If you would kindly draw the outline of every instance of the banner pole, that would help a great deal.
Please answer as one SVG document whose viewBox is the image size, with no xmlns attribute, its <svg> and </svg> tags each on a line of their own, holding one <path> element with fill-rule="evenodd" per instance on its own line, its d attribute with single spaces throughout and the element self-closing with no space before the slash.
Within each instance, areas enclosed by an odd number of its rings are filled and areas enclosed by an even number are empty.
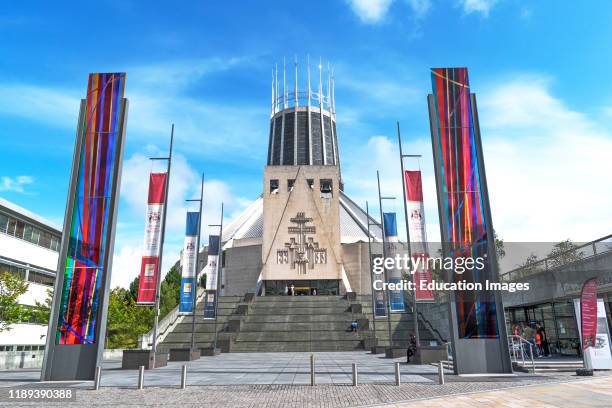
<svg viewBox="0 0 612 408">
<path fill-rule="evenodd" d="M 390 299 L 388 287 L 389 282 L 388 277 L 387 269 L 385 266 L 384 271 L 384 275 L 385 283 L 387 283 L 386 289 L 384 292 L 386 296 L 386 301 L 387 321 L 389 341 L 389 347 L 392 348 L 393 346 L 391 324 L 391 314 Z M 383 263 L 386 258 L 385 239 L 384 215 L 382 204 L 382 199 L 380 187 L 380 181 L 379 172 L 377 169 L 377 178 L 378 192 L 380 212 L 381 221 L 382 241 L 382 247 Z"/>
<path fill-rule="evenodd" d="M 221 265 L 223 260 L 222 238 L 223 228 L 223 221 L 224 205 L 222 201 L 221 206 L 220 226 L 219 241 L 219 252 L 217 262 L 217 285 L 215 297 L 215 312 L 214 333 L 213 354 L 217 347 L 218 334 L 217 331 L 218 311 L 218 307 L 220 292 L 222 284 L 222 269 Z"/>
<path fill-rule="evenodd" d="M 408 250 L 408 255 L 410 259 L 410 264 L 412 264 L 412 259 L 411 244 L 409 228 L 409 222 L 407 206 L 406 179 L 403 160 L 404 156 L 402 150 L 402 144 L 400 130 L 400 125 L 398 120 L 397 125 L 397 132 L 399 148 L 400 161 L 402 178 L 403 196 L 403 203 L 405 218 L 407 250 Z M 413 292 L 413 314 L 415 338 L 417 349 L 420 344 L 420 339 L 418 323 L 417 298 L 417 289 L 415 285 Z M 417 280 L 413 279 L 414 284 Z"/>
<path fill-rule="evenodd" d="M 164 195 L 165 194 L 164 200 L 163 219 L 161 231 L 160 249 L 159 254 L 158 267 L 156 283 L 156 293 L 155 312 L 153 333 L 152 352 L 152 360 L 153 364 L 152 369 L 154 369 L 156 362 L 157 342 L 160 307 L 160 289 L 161 283 L 162 261 L 164 239 L 165 233 L 167 209 L 168 205 L 168 195 L 170 176 L 172 156 L 174 124 L 171 125 L 171 135 L 167 168 L 167 172 Z"/>
<path fill-rule="evenodd" d="M 192 322 L 191 345 L 191 351 L 195 350 L 195 332 L 196 314 L 197 294 L 198 290 L 197 283 L 199 268 L 200 249 L 201 235 L 202 212 L 203 202 L 204 178 L 204 173 L 202 173 L 201 186 L 201 193 L 199 201 L 199 211 L 198 224 L 196 250 L 196 267 L 193 280 L 193 287 L 194 289 L 192 303 Z"/>
<path fill-rule="evenodd" d="M 374 278 L 371 264 L 372 260 L 371 239 L 370 225 L 369 205 L 367 200 L 366 203 L 366 209 L 368 232 L 368 249 L 369 261 L 368 263 L 370 271 L 371 285 L 372 309 L 373 322 L 373 326 L 375 345 L 378 345 L 377 339 L 376 324 L 375 295 L 375 291 L 373 285 Z"/>
</svg>

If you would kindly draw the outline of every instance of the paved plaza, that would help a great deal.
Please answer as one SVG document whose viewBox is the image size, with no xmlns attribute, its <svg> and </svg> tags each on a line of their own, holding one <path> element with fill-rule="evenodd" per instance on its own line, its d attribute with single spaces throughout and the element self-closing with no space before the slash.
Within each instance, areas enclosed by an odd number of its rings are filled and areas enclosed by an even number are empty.
<svg viewBox="0 0 612 408">
<path fill-rule="evenodd" d="M 446 384 L 440 386 L 437 381 L 437 368 L 429 365 L 408 365 L 404 359 L 391 359 L 361 351 L 336 353 L 316 353 L 316 387 L 310 387 L 310 353 L 236 353 L 202 358 L 188 364 L 188 387 L 184 391 L 179 388 L 182 362 L 170 362 L 169 366 L 145 372 L 145 390 L 137 390 L 137 370 L 120 370 L 120 361 L 105 361 L 102 377 L 102 388 L 98 391 L 91 390 L 92 382 L 39 383 L 39 370 L 0 371 L 0 391 L 18 387 L 76 387 L 78 395 L 74 403 L 83 406 L 144 406 L 167 405 L 222 407 L 316 407 L 393 406 L 445 406 L 474 407 L 497 406 L 502 407 L 611 406 L 602 402 L 612 400 L 612 377 L 602 375 L 585 381 L 571 373 L 541 374 L 536 375 L 524 374 L 500 377 L 458 377 L 446 372 Z M 351 363 L 358 363 L 359 387 L 351 386 Z M 400 362 L 402 383 L 399 387 L 394 384 L 394 362 Z"/>
</svg>

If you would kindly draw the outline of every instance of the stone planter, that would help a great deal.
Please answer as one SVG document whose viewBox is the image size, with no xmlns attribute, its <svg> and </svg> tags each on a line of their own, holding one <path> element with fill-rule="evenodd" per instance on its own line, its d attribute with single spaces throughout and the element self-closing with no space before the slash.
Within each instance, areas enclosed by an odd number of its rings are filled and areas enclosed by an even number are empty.
<svg viewBox="0 0 612 408">
<path fill-rule="evenodd" d="M 178 348 L 174 348 L 169 350 L 169 361 L 191 361 L 196 360 L 200 358 L 200 349 Z"/>
<path fill-rule="evenodd" d="M 153 369 L 153 354 L 151 350 L 140 350 L 136 349 L 134 350 L 124 350 L 122 360 L 122 369 L 139 369 L 140 366 L 144 366 L 147 369 Z M 155 368 L 167 366 L 168 357 L 168 353 L 164 352 L 157 352 L 155 360 Z"/>
</svg>

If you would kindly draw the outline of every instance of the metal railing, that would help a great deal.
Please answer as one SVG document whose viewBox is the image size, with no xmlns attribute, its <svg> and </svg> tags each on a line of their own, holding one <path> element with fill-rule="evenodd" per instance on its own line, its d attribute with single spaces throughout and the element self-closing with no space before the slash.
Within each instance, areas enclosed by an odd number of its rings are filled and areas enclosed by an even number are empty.
<svg viewBox="0 0 612 408">
<path fill-rule="evenodd" d="M 179 321 L 180 314 L 179 313 L 179 305 L 178 305 L 170 311 L 166 316 L 159 321 L 158 326 L 158 341 L 162 341 L 171 330 Z M 153 329 L 148 332 L 138 336 L 138 344 L 140 349 L 150 349 L 153 341 Z M 200 301 L 206 292 L 203 288 L 198 288 L 196 303 Z"/>
<path fill-rule="evenodd" d="M 523 278 L 540 273 L 546 272 L 572 264 L 572 263 L 581 261 L 612 251 L 612 234 L 575 247 L 563 252 L 511 270 L 500 275 L 500 280 L 508 282 Z"/>
<path fill-rule="evenodd" d="M 532 369 L 534 374 L 536 370 L 534 355 L 533 352 L 534 345 L 530 342 L 524 338 L 518 335 L 510 335 L 508 336 L 511 359 L 515 362 L 520 361 L 517 355 L 520 351 L 520 359 L 524 368 L 525 366 L 525 361 L 526 353 L 529 359 L 530 357 Z M 528 348 L 529 352 L 526 352 L 526 347 Z"/>
</svg>

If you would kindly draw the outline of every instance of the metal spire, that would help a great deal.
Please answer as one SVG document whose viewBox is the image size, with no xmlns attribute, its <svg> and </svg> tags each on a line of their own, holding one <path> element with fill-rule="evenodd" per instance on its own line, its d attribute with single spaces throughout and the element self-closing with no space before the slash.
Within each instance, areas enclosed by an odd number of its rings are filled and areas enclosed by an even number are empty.
<svg viewBox="0 0 612 408">
<path fill-rule="evenodd" d="M 287 97 L 286 78 L 286 61 L 284 57 L 283 59 L 283 109 L 286 109 L 287 107 Z"/>
<path fill-rule="evenodd" d="M 334 70 L 332 66 L 331 81 L 331 110 L 335 119 L 335 91 L 334 74 Z"/>
<path fill-rule="evenodd" d="M 328 109 L 330 112 L 331 113 L 332 112 L 331 105 L 331 79 L 330 64 L 328 61 L 327 68 L 327 77 L 328 75 L 327 82 L 327 97 Z"/>
<path fill-rule="evenodd" d="M 307 59 L 308 73 L 307 77 L 308 85 L 308 106 L 310 106 L 311 102 L 311 79 L 310 64 L 309 55 L 307 55 Z"/>
<path fill-rule="evenodd" d="M 318 90 L 319 102 L 320 107 L 322 108 L 323 102 L 323 97 L 322 92 L 323 94 L 322 87 L 322 60 L 320 56 L 320 61 L 318 66 L 319 72 L 319 86 Z"/>
<path fill-rule="evenodd" d="M 275 95 L 275 111 L 278 107 L 279 91 L 278 72 L 278 64 L 275 64 L 275 90 L 276 88 Z"/>
<path fill-rule="evenodd" d="M 295 70 L 294 87 L 294 106 L 297 107 L 299 103 L 298 100 L 298 65 L 297 54 L 295 55 L 294 66 Z"/>
<path fill-rule="evenodd" d="M 271 115 L 273 116 L 275 113 L 275 91 L 274 86 L 275 88 L 274 79 L 274 68 L 272 68 L 271 83 Z"/>
</svg>

